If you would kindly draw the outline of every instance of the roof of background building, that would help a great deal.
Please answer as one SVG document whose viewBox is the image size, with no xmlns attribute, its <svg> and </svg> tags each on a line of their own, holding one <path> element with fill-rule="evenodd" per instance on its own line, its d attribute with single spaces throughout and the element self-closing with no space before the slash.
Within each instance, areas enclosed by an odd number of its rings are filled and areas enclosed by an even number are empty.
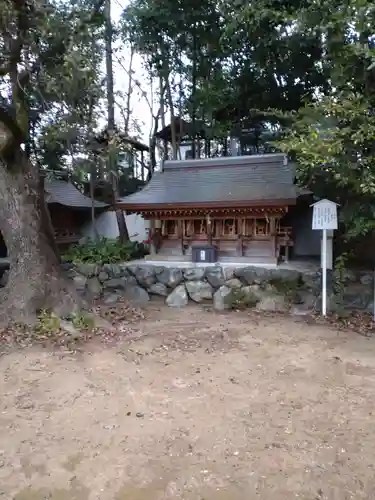
<svg viewBox="0 0 375 500">
<path fill-rule="evenodd" d="M 138 151 L 149 152 L 149 146 L 140 142 L 136 139 L 131 137 L 117 129 L 116 126 L 115 131 L 116 138 L 117 137 L 122 145 L 128 145 Z M 107 147 L 110 138 L 107 127 L 89 141 L 90 146 L 95 149 L 99 147 Z"/>
<path fill-rule="evenodd" d="M 59 180 L 46 180 L 45 185 L 46 199 L 47 203 L 57 203 L 66 206 L 77 208 L 92 208 L 92 199 L 83 194 L 70 182 Z M 94 200 L 94 208 L 104 208 L 110 205 L 100 201 Z"/>
<path fill-rule="evenodd" d="M 206 206 L 228 207 L 233 206 L 245 206 L 282 203 L 287 204 L 294 204 L 297 197 L 304 193 L 294 184 L 294 170 L 285 163 L 285 155 L 281 154 L 228 157 L 180 161 L 176 160 L 164 162 L 162 172 L 156 172 L 147 186 L 140 191 L 131 195 L 120 199 L 118 204 L 124 209 L 130 211 L 142 208 L 151 210 L 166 207 L 176 207 L 189 206 L 193 207 Z"/>
</svg>

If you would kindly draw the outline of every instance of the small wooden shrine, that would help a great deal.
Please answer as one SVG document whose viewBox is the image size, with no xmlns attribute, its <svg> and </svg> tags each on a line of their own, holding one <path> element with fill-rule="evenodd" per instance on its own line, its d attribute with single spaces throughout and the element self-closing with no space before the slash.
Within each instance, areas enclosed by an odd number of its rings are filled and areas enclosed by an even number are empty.
<svg viewBox="0 0 375 500">
<path fill-rule="evenodd" d="M 105 203 L 97 200 L 93 200 L 81 193 L 73 183 L 69 181 L 54 179 L 47 180 L 43 174 L 42 179 L 44 186 L 44 195 L 48 207 L 56 243 L 59 249 L 63 251 L 72 244 L 77 244 L 82 237 L 82 229 L 91 219 L 94 212 L 95 216 L 101 213 L 110 206 Z M 4 269 L 9 267 L 8 261 L 3 262 L 8 256 L 8 251 L 4 240 L 0 231 L 0 278 Z"/>
<path fill-rule="evenodd" d="M 161 259 L 190 260 L 193 247 L 211 246 L 216 248 L 218 261 L 243 261 L 257 263 L 277 263 L 281 252 L 287 256 L 289 247 L 293 246 L 292 228 L 284 225 L 283 219 L 290 206 L 295 205 L 300 192 L 294 181 L 293 169 L 289 167 L 284 154 L 270 154 L 268 155 L 226 157 L 179 161 L 165 161 L 161 172 L 156 172 L 147 186 L 142 190 L 119 200 L 118 207 L 123 209 L 126 213 L 138 213 L 150 221 L 150 237 L 152 244 L 152 253 L 157 254 Z"/>
<path fill-rule="evenodd" d="M 83 226 L 90 221 L 93 209 L 96 215 L 106 209 L 109 205 L 103 202 L 97 200 L 93 200 L 83 194 L 70 182 L 54 179 L 44 181 L 45 195 L 49 210 L 52 224 L 55 234 L 56 243 L 62 249 L 72 244 L 76 244 L 82 237 L 81 231 Z"/>
</svg>

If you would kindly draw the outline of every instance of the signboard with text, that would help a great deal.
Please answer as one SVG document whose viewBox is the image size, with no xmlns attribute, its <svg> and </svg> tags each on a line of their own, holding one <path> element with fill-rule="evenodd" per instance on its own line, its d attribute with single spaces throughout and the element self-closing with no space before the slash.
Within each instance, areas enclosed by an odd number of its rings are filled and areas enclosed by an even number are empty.
<svg viewBox="0 0 375 500">
<path fill-rule="evenodd" d="M 326 199 L 324 199 L 312 205 L 313 209 L 312 226 L 312 230 L 335 230 L 338 228 L 337 207 L 336 203 Z"/>
<path fill-rule="evenodd" d="M 333 253 L 332 242 L 333 230 L 338 229 L 337 207 L 336 203 L 326 199 L 323 199 L 311 205 L 313 207 L 312 228 L 314 230 L 322 230 L 321 262 L 322 268 L 322 315 L 326 317 L 327 311 L 327 268 L 332 266 L 332 261 Z M 328 238 L 328 233 L 330 233 L 330 238 Z"/>
</svg>

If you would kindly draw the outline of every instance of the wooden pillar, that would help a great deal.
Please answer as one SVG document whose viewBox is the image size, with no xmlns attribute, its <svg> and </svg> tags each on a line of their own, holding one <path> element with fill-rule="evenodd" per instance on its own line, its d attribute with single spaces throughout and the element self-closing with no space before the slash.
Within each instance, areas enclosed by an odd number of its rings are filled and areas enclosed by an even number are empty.
<svg viewBox="0 0 375 500">
<path fill-rule="evenodd" d="M 145 152 L 141 151 L 141 180 L 143 181 L 145 180 L 145 176 L 144 173 L 145 175 L 144 168 L 145 168 L 144 163 L 144 153 Z"/>
<path fill-rule="evenodd" d="M 285 249 L 285 263 L 288 263 L 289 261 L 289 246 L 290 245 L 286 244 Z"/>
<path fill-rule="evenodd" d="M 236 223 L 238 240 L 237 247 L 237 256 L 242 257 L 243 257 L 244 253 L 243 244 L 243 236 L 242 232 L 243 224 L 243 219 L 237 219 Z"/>
<path fill-rule="evenodd" d="M 274 255 L 277 259 L 277 243 L 276 224 L 276 219 L 275 217 L 271 217 L 270 220 L 270 228 L 271 244 L 273 249 Z"/>
<path fill-rule="evenodd" d="M 236 253 L 238 257 L 243 257 L 244 253 L 243 244 L 243 240 L 242 235 L 238 235 L 237 247 L 236 248 Z"/>
<path fill-rule="evenodd" d="M 177 227 L 178 237 L 180 238 L 181 244 L 181 254 L 184 255 L 185 255 L 184 241 L 184 221 L 183 219 L 179 219 L 177 222 Z"/>
<path fill-rule="evenodd" d="M 156 220 L 152 219 L 150 221 L 150 255 L 152 256 L 156 255 L 155 235 L 155 221 Z"/>
<path fill-rule="evenodd" d="M 207 231 L 208 245 L 211 246 L 212 246 L 212 220 L 210 215 L 209 213 L 206 217 L 207 223 Z"/>
</svg>

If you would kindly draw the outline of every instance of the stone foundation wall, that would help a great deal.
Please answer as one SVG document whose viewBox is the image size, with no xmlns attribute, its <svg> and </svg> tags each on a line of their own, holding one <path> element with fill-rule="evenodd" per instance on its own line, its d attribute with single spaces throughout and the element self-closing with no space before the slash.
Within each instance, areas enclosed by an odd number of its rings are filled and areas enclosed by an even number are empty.
<svg viewBox="0 0 375 500">
<path fill-rule="evenodd" d="M 97 298 L 101 297 L 108 303 L 115 302 L 120 296 L 140 304 L 145 303 L 153 296 L 163 297 L 170 307 L 182 307 L 191 302 L 213 304 L 214 308 L 221 310 L 246 306 L 260 310 L 283 311 L 293 310 L 298 313 L 307 312 L 319 307 L 321 282 L 320 273 L 314 272 L 303 272 L 279 268 L 275 269 L 252 267 L 229 268 L 218 265 L 206 268 L 200 267 L 173 268 L 148 264 L 136 265 L 126 264 L 106 264 L 102 266 L 91 264 L 83 264 L 75 266 L 65 266 L 66 271 L 78 290 L 90 297 Z M 340 299 L 340 307 L 351 309 L 372 310 L 373 289 L 371 273 L 354 273 L 346 272 L 344 277 L 345 285 L 344 295 Z M 331 309 L 336 306 L 337 297 L 331 303 Z"/>
<path fill-rule="evenodd" d="M 190 302 L 212 304 L 218 310 L 247 306 L 255 307 L 260 310 L 285 311 L 291 310 L 296 313 L 303 313 L 320 308 L 321 277 L 319 272 L 290 270 L 280 268 L 270 269 L 251 266 L 234 268 L 217 265 L 205 268 L 192 265 L 183 269 L 149 264 L 137 265 L 125 263 L 121 264 L 106 264 L 101 266 L 93 264 L 83 264 L 79 265 L 63 264 L 63 270 L 73 282 L 77 290 L 89 298 L 101 298 L 108 303 L 115 303 L 119 298 L 123 297 L 140 304 L 146 303 L 155 295 L 163 298 L 170 307 L 182 307 Z M 341 278 L 341 289 L 343 293 L 339 296 L 331 294 L 328 301 L 329 311 L 339 310 L 372 312 L 374 291 L 372 271 L 356 271 L 346 270 Z M 7 285 L 8 278 L 8 270 L 0 269 L 0 288 Z M 336 280 L 333 275 L 328 282 Z"/>
<path fill-rule="evenodd" d="M 182 307 L 191 302 L 210 304 L 219 310 L 241 307 L 254 307 L 260 310 L 306 312 L 320 308 L 321 277 L 319 272 L 304 272 L 280 268 L 270 269 L 251 266 L 234 268 L 223 267 L 219 265 L 204 268 L 195 266 L 180 268 L 158 266 L 150 264 L 136 265 L 129 263 L 121 264 L 105 264 L 101 266 L 94 264 L 63 264 L 63 270 L 73 282 L 78 291 L 90 299 L 102 298 L 106 303 L 114 303 L 122 297 L 139 304 L 144 304 L 154 296 L 162 297 L 170 307 Z M 368 271 L 360 271 L 356 272 L 347 270 L 341 278 L 341 289 L 343 293 L 339 296 L 331 294 L 328 301 L 329 311 L 339 310 L 372 312 L 374 292 L 373 273 Z M 8 271 L 0 274 L 0 287 L 6 286 Z M 336 280 L 333 275 L 328 282 Z"/>
</svg>

